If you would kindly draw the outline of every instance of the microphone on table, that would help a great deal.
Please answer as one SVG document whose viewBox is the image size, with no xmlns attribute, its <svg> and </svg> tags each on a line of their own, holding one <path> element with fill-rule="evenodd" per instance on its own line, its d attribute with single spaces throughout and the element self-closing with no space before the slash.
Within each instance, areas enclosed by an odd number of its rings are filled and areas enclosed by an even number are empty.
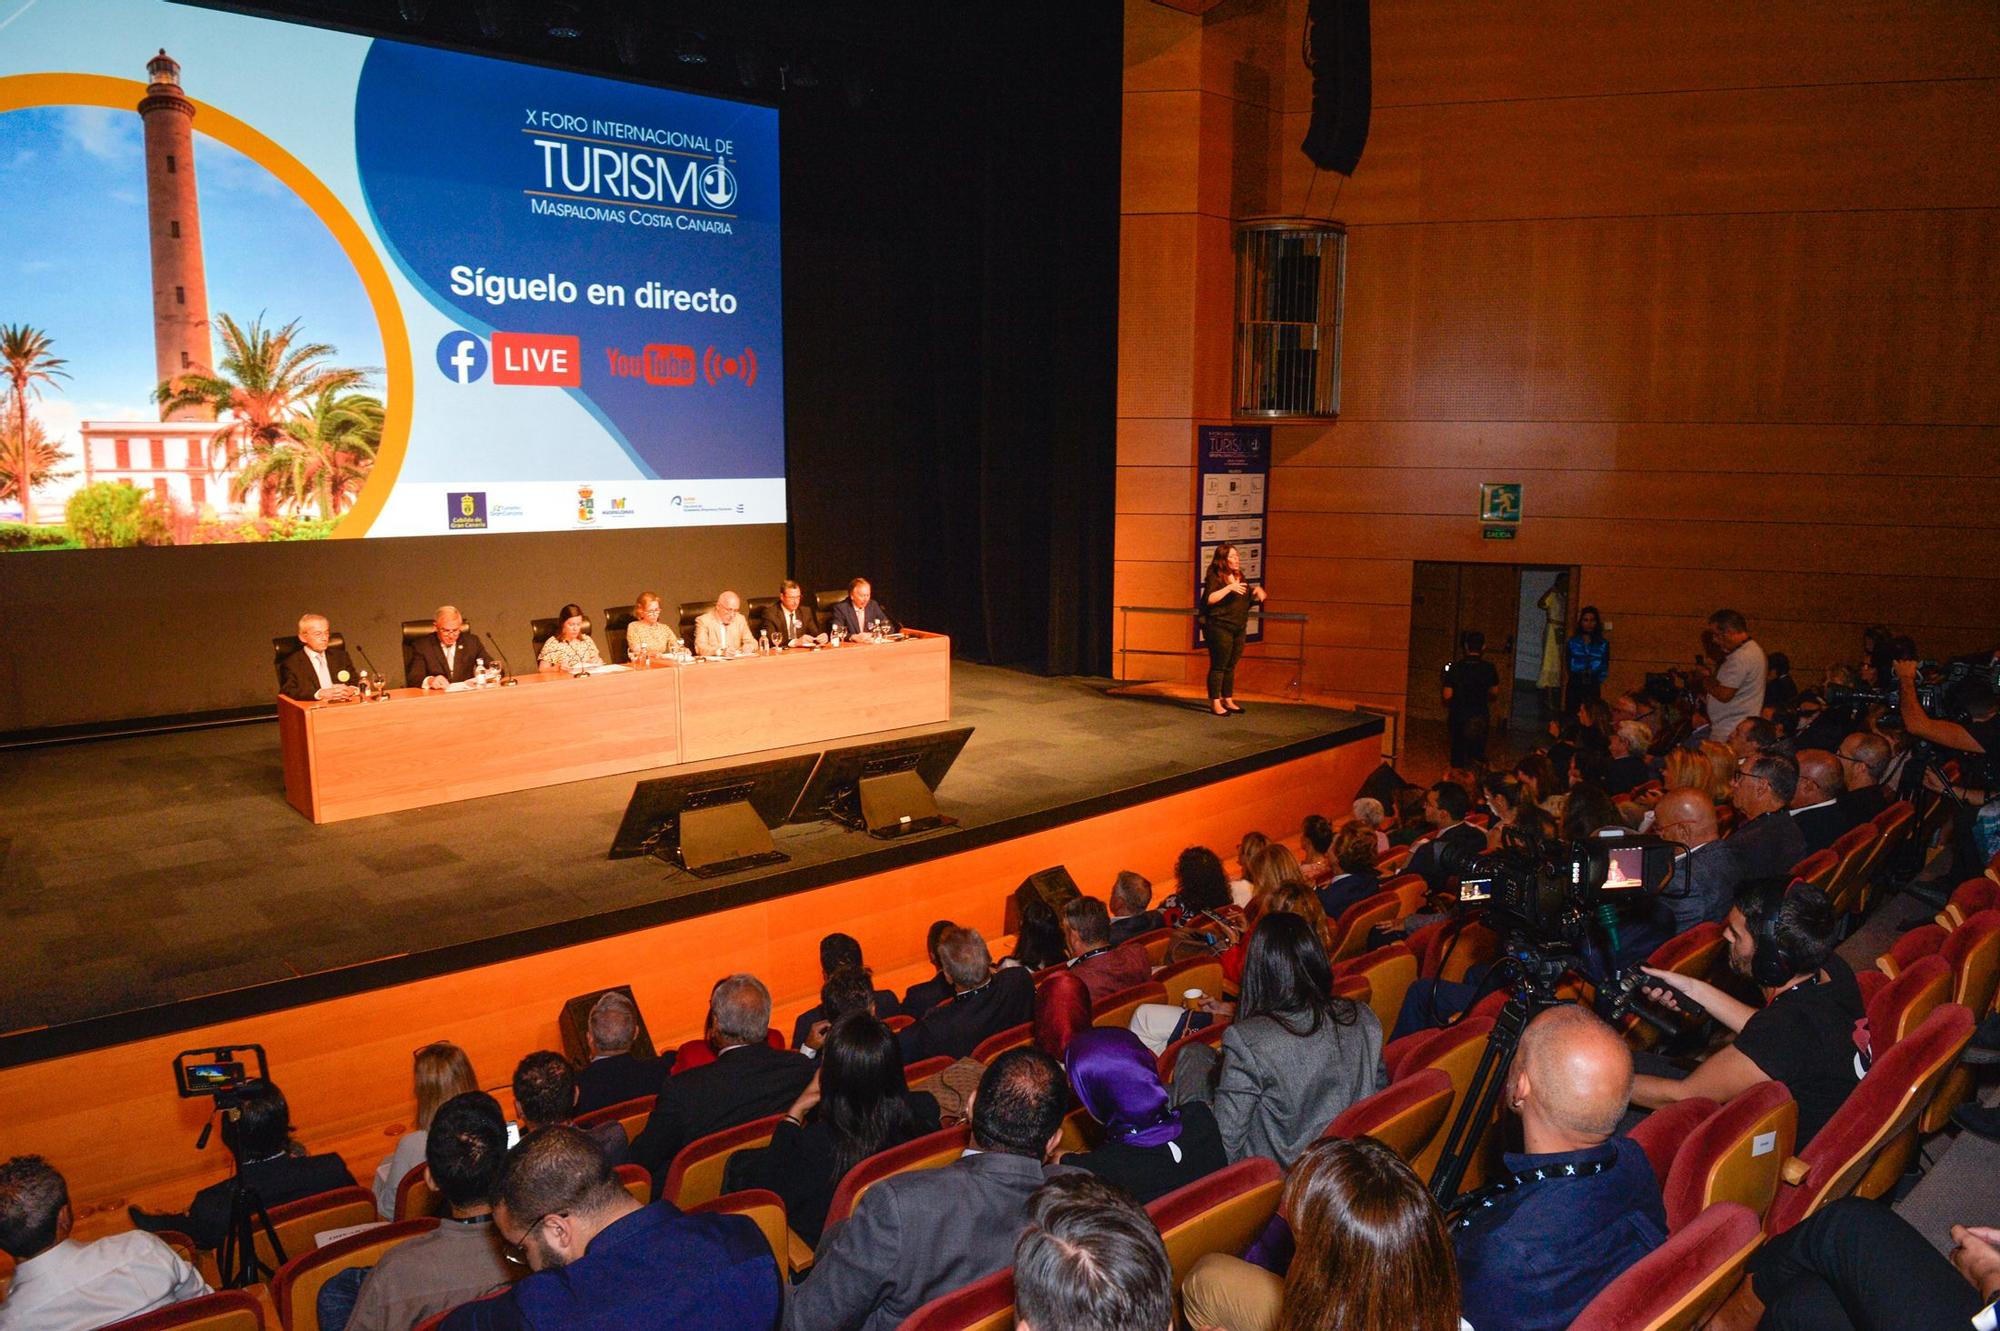
<svg viewBox="0 0 2000 1331">
<path fill-rule="evenodd" d="M 503 683 L 508 673 L 508 667 L 503 653 L 497 641 L 485 644 L 493 653 L 494 661 L 500 670 Z"/>
</svg>

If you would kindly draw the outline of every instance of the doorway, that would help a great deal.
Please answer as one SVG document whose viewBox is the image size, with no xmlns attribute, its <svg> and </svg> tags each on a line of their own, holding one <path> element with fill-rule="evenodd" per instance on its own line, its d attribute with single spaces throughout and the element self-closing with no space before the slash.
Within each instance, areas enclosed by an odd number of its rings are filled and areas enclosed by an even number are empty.
<svg viewBox="0 0 2000 1331">
<path fill-rule="evenodd" d="M 1493 753 L 1523 747 L 1505 738 L 1510 726 L 1530 737 L 1548 721 L 1536 695 L 1550 641 L 1549 624 L 1555 624 L 1556 674 L 1560 684 L 1560 644 L 1567 633 L 1570 596 L 1559 594 L 1542 604 L 1563 574 L 1570 589 L 1577 584 L 1577 571 L 1559 566 L 1417 561 L 1414 566 L 1405 712 L 1414 719 L 1443 721 L 1446 712 L 1439 690 L 1443 667 L 1457 656 L 1462 633 L 1476 629 L 1485 635 L 1485 654 L 1503 683 L 1492 712 Z"/>
</svg>

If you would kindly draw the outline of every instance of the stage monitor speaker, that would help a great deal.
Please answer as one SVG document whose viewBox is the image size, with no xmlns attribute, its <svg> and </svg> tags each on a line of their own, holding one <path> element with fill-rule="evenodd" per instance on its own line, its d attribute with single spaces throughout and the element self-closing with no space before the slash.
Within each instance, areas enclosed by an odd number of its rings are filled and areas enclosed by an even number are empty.
<svg viewBox="0 0 2000 1331">
<path fill-rule="evenodd" d="M 650 854 L 705 877 L 786 861 L 790 857 L 776 849 L 768 830 L 782 824 L 821 761 L 818 754 L 807 753 L 760 762 L 694 771 L 637 783 L 608 856 L 614 860 Z"/>
<path fill-rule="evenodd" d="M 793 822 L 830 818 L 879 838 L 892 838 L 956 824 L 956 820 L 940 812 L 932 795 L 974 730 L 967 726 L 827 750 L 791 812 Z"/>
<path fill-rule="evenodd" d="M 1319 168 L 1351 176 L 1363 153 L 1370 128 L 1372 67 L 1369 0 L 1308 0 L 1307 13 L 1309 27 L 1308 64 L 1312 78 L 1312 106 L 1302 150 Z"/>
<path fill-rule="evenodd" d="M 1083 894 L 1065 865 L 1056 865 L 1038 872 L 1025 879 L 1007 901 L 1003 927 L 1008 934 L 1018 933 L 1020 922 L 1020 900 L 1031 894 L 1038 896 L 1059 917 L 1067 903 Z"/>
<path fill-rule="evenodd" d="M 565 1057 L 575 1066 L 580 1068 L 589 1062 L 590 1056 L 587 1036 L 589 1015 L 597 1002 L 605 993 L 617 992 L 632 1000 L 637 1014 L 637 1029 L 631 1052 L 640 1057 L 649 1059 L 657 1056 L 642 1013 L 638 1011 L 630 986 L 622 984 L 579 995 L 570 999 L 564 1004 L 559 1017 L 559 1028 Z"/>
</svg>

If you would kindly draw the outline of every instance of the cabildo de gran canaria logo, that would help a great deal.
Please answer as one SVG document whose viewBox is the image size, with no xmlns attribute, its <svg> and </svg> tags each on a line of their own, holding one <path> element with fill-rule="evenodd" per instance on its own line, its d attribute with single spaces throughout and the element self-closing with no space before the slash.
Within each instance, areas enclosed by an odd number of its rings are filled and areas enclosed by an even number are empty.
<svg viewBox="0 0 2000 1331">
<path fill-rule="evenodd" d="M 735 150 L 732 141 L 708 135 L 545 110 L 529 111 L 527 131 L 535 165 L 535 187 L 528 190 L 530 208 L 537 215 L 734 235 L 732 207 L 740 196 L 737 177 L 727 162 Z"/>
</svg>

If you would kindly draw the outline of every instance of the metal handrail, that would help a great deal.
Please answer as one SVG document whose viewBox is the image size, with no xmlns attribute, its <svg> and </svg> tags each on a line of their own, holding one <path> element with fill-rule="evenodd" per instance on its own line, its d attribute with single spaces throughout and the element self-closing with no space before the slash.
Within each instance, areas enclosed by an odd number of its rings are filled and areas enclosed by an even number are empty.
<svg viewBox="0 0 2000 1331">
<path fill-rule="evenodd" d="M 1199 613 L 1196 608 L 1185 606 L 1176 607 L 1121 605 L 1114 608 L 1121 614 L 1118 654 L 1120 658 L 1120 677 L 1124 679 L 1128 655 L 1169 655 L 1183 657 L 1193 654 L 1194 648 L 1176 650 L 1129 648 L 1129 614 L 1135 613 L 1173 616 L 1187 618 L 1195 617 Z M 1299 626 L 1294 655 L 1288 656 L 1261 653 L 1257 659 L 1289 662 L 1295 667 L 1288 689 L 1294 699 L 1301 698 L 1306 628 L 1310 618 L 1306 614 L 1294 612 L 1268 612 L 1256 611 L 1259 618 L 1266 623 L 1294 623 Z M 1258 645 L 1268 647 L 1273 645 L 1267 641 Z"/>
</svg>

